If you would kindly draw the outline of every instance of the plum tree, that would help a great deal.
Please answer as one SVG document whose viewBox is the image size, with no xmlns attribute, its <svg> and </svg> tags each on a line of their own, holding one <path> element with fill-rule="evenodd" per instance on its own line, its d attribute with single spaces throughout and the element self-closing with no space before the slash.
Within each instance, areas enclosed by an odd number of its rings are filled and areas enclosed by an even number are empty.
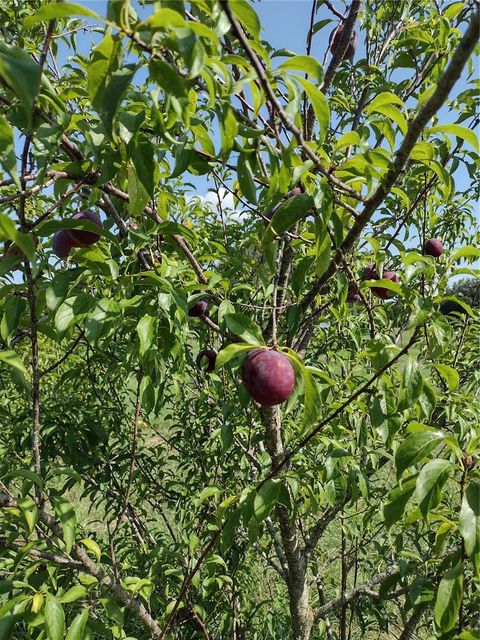
<svg viewBox="0 0 480 640">
<path fill-rule="evenodd" d="M 285 1 L 273 3 L 250 0 L 190 0 L 71 2 L 0 0 L 0 241 L 17 240 L 29 255 L 0 261 L 0 639 L 146 639 L 370 640 L 380 638 L 461 640 L 476 637 L 480 561 L 475 537 L 478 520 L 480 377 L 478 250 L 474 236 L 479 92 L 474 63 L 478 37 L 478 3 L 430 0 Z M 421 246 L 435 232 L 452 253 L 436 265 Z M 30 252 L 29 232 L 46 239 L 46 250 Z M 461 289 L 449 289 L 460 276 L 470 277 L 463 310 Z M 340 61 L 341 48 L 355 63 Z"/>
<path fill-rule="evenodd" d="M 255 349 L 247 355 L 242 366 L 242 380 L 251 397 L 262 406 L 271 406 L 280 404 L 286 400 L 292 392 L 295 382 L 295 375 L 293 367 L 290 361 L 284 354 L 272 349 Z"/>
<path fill-rule="evenodd" d="M 425 254 L 433 257 L 437 258 L 441 256 L 444 250 L 443 244 L 440 240 L 436 238 L 427 239 L 424 244 L 423 248 Z"/>
</svg>

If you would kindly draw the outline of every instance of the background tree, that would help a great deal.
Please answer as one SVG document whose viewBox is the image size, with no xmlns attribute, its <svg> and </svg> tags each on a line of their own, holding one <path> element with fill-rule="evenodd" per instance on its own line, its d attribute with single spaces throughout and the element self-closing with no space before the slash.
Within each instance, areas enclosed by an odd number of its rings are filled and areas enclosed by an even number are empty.
<svg viewBox="0 0 480 640">
<path fill-rule="evenodd" d="M 6 175 L 0 184 L 0 235 L 6 246 L 0 266 L 1 578 L 0 637 L 79 640 L 94 638 L 262 639 L 477 638 L 480 565 L 478 310 L 447 289 L 450 276 L 478 276 L 478 249 L 474 245 L 478 118 L 473 56 L 480 32 L 476 2 L 411 1 L 352 3 L 312 2 L 305 51 L 277 50 L 264 39 L 256 5 L 245 1 L 173 0 L 140 4 L 119 0 L 103 5 L 0 0 L 0 161 Z M 451 313 L 440 306 L 445 298 L 458 304 Z"/>
</svg>

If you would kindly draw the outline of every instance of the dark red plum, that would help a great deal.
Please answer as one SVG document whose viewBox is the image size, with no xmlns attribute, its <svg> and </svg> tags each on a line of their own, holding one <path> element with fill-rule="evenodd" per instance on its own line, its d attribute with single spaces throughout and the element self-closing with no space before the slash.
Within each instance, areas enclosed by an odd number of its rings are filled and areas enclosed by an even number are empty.
<svg viewBox="0 0 480 640">
<path fill-rule="evenodd" d="M 339 44 L 343 33 L 344 26 L 341 22 L 336 29 L 331 33 L 329 41 L 329 45 L 331 54 L 333 55 Z M 358 44 L 358 35 L 356 31 L 354 31 L 351 37 L 345 53 L 342 59 L 344 60 L 353 58 L 357 48 Z"/>
<path fill-rule="evenodd" d="M 437 258 L 441 256 L 444 250 L 443 244 L 440 240 L 436 238 L 426 240 L 424 244 L 424 254 Z"/>
<path fill-rule="evenodd" d="M 207 301 L 203 300 L 197 300 L 190 308 L 188 312 L 188 316 L 191 317 L 198 317 L 204 315 L 205 315 L 206 311 L 207 311 L 208 305 Z"/>
<path fill-rule="evenodd" d="M 72 239 L 73 246 L 80 247 L 87 247 L 99 241 L 100 235 L 94 232 L 85 230 L 75 229 L 70 229 L 68 232 Z M 99 216 L 96 213 L 88 211 L 80 211 L 73 216 L 71 220 L 83 220 L 92 222 L 100 228 L 104 228 Z"/>
<path fill-rule="evenodd" d="M 391 298 L 395 296 L 395 292 L 383 287 L 379 286 L 380 287 L 372 287 L 372 293 L 377 297 L 383 300 Z M 390 281 L 396 284 L 400 284 L 400 279 L 398 275 L 393 271 L 383 271 L 382 278 Z M 379 279 L 377 275 L 376 277 L 372 277 L 372 279 Z"/>
<path fill-rule="evenodd" d="M 212 349 L 205 349 L 200 351 L 196 359 L 196 364 L 199 369 L 203 369 L 207 373 L 213 372 L 215 368 L 215 364 L 217 355 L 216 351 Z M 206 359 L 207 365 L 205 368 L 202 363 Z"/>
<path fill-rule="evenodd" d="M 253 399 L 262 406 L 271 406 L 281 404 L 291 395 L 295 382 L 295 375 L 293 367 L 289 359 L 278 351 L 266 349 L 258 349 L 249 353 L 242 364 L 242 380 L 247 390 Z"/>
<path fill-rule="evenodd" d="M 346 300 L 348 303 L 352 303 L 361 301 L 361 296 L 359 295 L 359 291 L 358 286 L 356 282 L 350 282 L 348 288 L 347 296 Z"/>
<path fill-rule="evenodd" d="M 53 251 L 58 258 L 64 259 L 68 256 L 72 247 L 76 246 L 73 241 L 68 229 L 63 229 L 65 230 L 61 230 L 54 235 L 52 243 L 52 247 Z"/>
</svg>

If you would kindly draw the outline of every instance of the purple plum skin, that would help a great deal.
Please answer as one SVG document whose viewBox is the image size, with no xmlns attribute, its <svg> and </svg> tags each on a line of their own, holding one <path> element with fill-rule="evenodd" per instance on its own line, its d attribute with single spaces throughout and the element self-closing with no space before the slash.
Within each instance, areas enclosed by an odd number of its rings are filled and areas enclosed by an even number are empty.
<svg viewBox="0 0 480 640">
<path fill-rule="evenodd" d="M 295 382 L 295 375 L 293 367 L 289 359 L 281 353 L 274 350 L 258 349 L 249 353 L 242 364 L 242 380 L 251 397 L 259 404 L 263 406 L 273 406 L 283 403 L 292 393 Z"/>
<path fill-rule="evenodd" d="M 383 300 L 389 299 L 395 296 L 395 292 L 380 286 L 381 287 L 372 287 L 372 293 L 377 297 Z M 401 283 L 400 282 L 400 278 L 395 272 L 391 271 L 384 271 L 381 279 L 385 279 L 397 284 Z M 378 279 L 378 275 L 377 277 L 371 279 Z"/>
<path fill-rule="evenodd" d="M 352 303 L 361 301 L 361 298 L 358 292 L 358 286 L 356 282 L 351 282 L 348 287 L 347 297 L 346 300 L 348 303 Z"/>
<path fill-rule="evenodd" d="M 330 51 L 333 55 L 340 42 L 341 37 L 343 32 L 343 24 L 340 23 L 338 27 L 332 32 L 330 36 L 329 43 Z M 358 44 L 358 34 L 355 30 L 352 34 L 351 38 L 344 55 L 342 60 L 350 59 L 354 57 Z"/>
<path fill-rule="evenodd" d="M 214 371 L 217 354 L 216 350 L 210 349 L 205 349 L 200 351 L 196 359 L 196 364 L 199 369 L 202 369 L 202 360 L 205 358 L 207 361 L 207 366 L 203 368 L 206 373 L 210 373 Z"/>
<path fill-rule="evenodd" d="M 75 229 L 71 229 L 67 231 L 70 235 L 72 240 L 72 245 L 78 247 L 87 247 L 99 241 L 100 235 L 90 231 Z M 104 227 L 99 217 L 96 213 L 88 211 L 80 211 L 71 218 L 74 220 L 84 220 L 89 221 L 95 224 L 100 228 Z"/>
<path fill-rule="evenodd" d="M 426 240 L 424 247 L 424 254 L 437 258 L 441 256 L 444 250 L 443 245 L 440 240 L 436 238 Z"/>
<path fill-rule="evenodd" d="M 189 310 L 188 312 L 188 316 L 191 317 L 198 317 L 204 315 L 205 315 L 206 312 L 208 307 L 208 303 L 204 300 L 197 300 Z"/>
<path fill-rule="evenodd" d="M 54 235 L 52 243 L 52 247 L 53 251 L 58 258 L 65 259 L 69 255 L 70 251 L 74 245 L 70 234 L 67 229 L 63 229 L 58 232 Z"/>
</svg>

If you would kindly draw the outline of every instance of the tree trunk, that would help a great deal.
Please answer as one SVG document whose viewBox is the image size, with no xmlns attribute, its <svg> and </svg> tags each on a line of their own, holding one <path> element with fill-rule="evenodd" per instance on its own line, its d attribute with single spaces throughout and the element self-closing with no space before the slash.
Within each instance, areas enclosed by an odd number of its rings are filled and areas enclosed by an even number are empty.
<svg viewBox="0 0 480 640">
<path fill-rule="evenodd" d="M 308 582 L 306 557 L 302 550 L 298 541 L 297 528 L 294 519 L 290 517 L 284 506 L 278 505 L 275 510 L 279 523 L 282 544 L 287 562 L 288 570 L 286 581 L 289 598 L 289 606 L 291 617 L 291 640 L 309 640 L 311 636 L 313 617 L 309 604 L 310 587 Z M 266 429 L 266 437 L 265 442 L 267 450 L 272 460 L 273 465 L 277 465 L 283 458 L 285 453 L 281 436 L 281 425 L 278 407 L 263 407 L 261 411 L 263 422 Z"/>
</svg>

